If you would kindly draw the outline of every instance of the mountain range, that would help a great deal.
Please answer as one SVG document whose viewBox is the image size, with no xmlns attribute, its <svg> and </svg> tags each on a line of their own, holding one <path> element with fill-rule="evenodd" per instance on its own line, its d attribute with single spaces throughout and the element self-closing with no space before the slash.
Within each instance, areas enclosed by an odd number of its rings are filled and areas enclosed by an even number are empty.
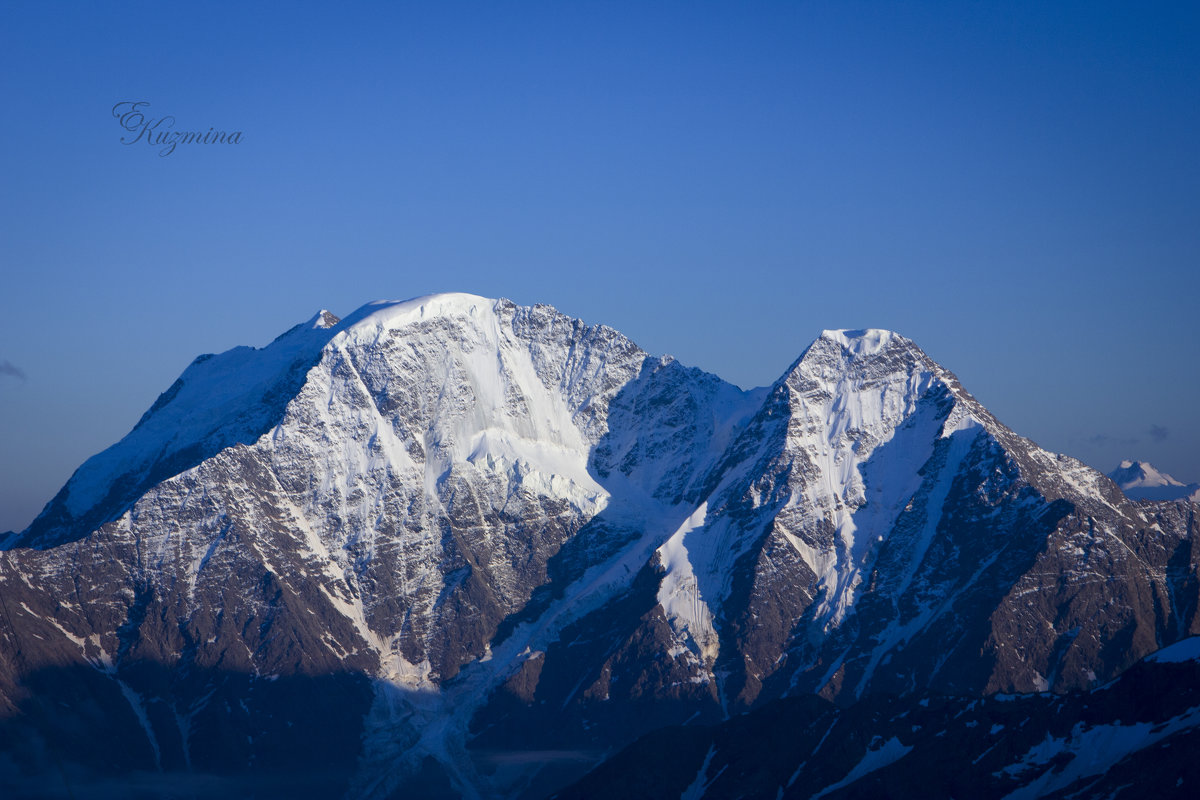
<svg viewBox="0 0 1200 800">
<path fill-rule="evenodd" d="M 912 341 L 886 330 L 824 331 L 771 386 L 747 391 L 668 357 L 651 356 L 612 328 L 588 325 L 548 307 L 451 293 L 365 306 L 343 320 L 323 311 L 265 346 L 198 357 L 121 441 L 85 462 L 28 528 L 0 541 L 0 781 L 13 796 L 504 797 L 587 796 L 877 796 L 885 776 L 898 796 L 1111 795 L 1122 787 L 1095 777 L 1151 763 L 1162 793 L 1196 790 L 1184 743 L 1195 741 L 1200 582 L 1196 499 L 1143 499 L 1072 458 L 1047 452 L 1004 426 Z M 921 775 L 941 762 L 950 776 L 932 790 Z"/>
</svg>

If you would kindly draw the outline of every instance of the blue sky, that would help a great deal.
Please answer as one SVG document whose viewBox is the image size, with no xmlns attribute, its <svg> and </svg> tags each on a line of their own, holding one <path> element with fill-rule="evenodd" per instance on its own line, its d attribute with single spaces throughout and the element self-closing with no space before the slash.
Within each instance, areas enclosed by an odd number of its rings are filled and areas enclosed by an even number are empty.
<svg viewBox="0 0 1200 800">
<path fill-rule="evenodd" d="M 452 289 L 553 305 L 572 315 L 617 327 L 640 344 L 747 386 L 771 383 L 823 328 L 887 327 L 913 338 L 1015 431 L 1108 471 L 1123 457 L 1146 458 L 1182 480 L 1200 480 L 1198 273 L 1200 250 L 1200 10 L 1179 3 L 708 3 L 146 4 L 26 2 L 0 6 L 0 164 L 0 530 L 23 528 L 83 460 L 120 438 L 196 354 L 265 342 L 323 307 L 343 315 L 366 302 Z M 174 115 L 177 129 L 242 131 L 237 145 L 181 145 L 166 158 L 140 141 L 128 146 L 110 109 L 120 101 L 145 101 L 148 115 Z"/>
</svg>

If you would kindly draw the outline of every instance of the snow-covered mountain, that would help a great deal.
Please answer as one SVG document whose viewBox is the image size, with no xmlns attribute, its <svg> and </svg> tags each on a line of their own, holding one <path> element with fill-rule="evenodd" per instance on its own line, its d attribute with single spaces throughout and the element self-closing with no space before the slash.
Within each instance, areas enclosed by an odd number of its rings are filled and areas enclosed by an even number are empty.
<svg viewBox="0 0 1200 800">
<path fill-rule="evenodd" d="M 819 695 L 847 707 L 884 694 L 901 698 L 1085 689 L 1113 679 L 1145 655 L 1199 630 L 1195 509 L 1185 504 L 1135 504 L 1106 477 L 1065 456 L 1052 455 L 1007 429 L 913 343 L 886 330 L 825 331 L 772 386 L 748 392 L 667 357 L 653 357 L 610 328 L 585 325 L 550 308 L 455 294 L 365 306 L 341 321 L 324 311 L 261 349 L 241 348 L 196 360 L 122 441 L 86 462 L 27 530 L 7 536 L 0 557 L 0 736 L 15 783 L 61 773 L 70 791 L 146 775 L 237 791 L 385 797 L 400 793 L 538 797 L 574 779 L 607 753 L 664 724 L 709 724 L 789 696 Z"/>
<path fill-rule="evenodd" d="M 1124 460 L 1116 470 L 1107 474 L 1131 499 L 1162 501 L 1186 499 L 1195 502 L 1200 502 L 1200 483 L 1184 484 L 1171 476 L 1157 470 L 1149 463 L 1136 461 Z"/>
</svg>

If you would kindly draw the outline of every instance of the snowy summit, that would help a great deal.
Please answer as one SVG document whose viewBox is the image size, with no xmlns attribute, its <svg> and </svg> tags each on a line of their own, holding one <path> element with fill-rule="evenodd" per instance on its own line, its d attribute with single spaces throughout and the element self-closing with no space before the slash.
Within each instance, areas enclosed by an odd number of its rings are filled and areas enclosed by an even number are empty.
<svg viewBox="0 0 1200 800">
<path fill-rule="evenodd" d="M 1200 483 L 1184 484 L 1168 474 L 1159 471 L 1147 462 L 1125 460 L 1113 471 L 1107 475 L 1132 499 L 1161 501 L 1187 499 L 1200 503 Z"/>
</svg>

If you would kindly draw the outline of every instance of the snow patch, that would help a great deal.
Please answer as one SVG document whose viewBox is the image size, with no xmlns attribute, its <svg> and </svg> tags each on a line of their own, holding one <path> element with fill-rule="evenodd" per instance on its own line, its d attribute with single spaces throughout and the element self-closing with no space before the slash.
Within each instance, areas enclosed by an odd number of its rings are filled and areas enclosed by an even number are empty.
<svg viewBox="0 0 1200 800">
<path fill-rule="evenodd" d="M 719 650 L 719 642 L 713 623 L 713 614 L 701 593 L 689 554 L 687 543 L 688 534 L 704 525 L 707 512 L 707 501 L 701 505 L 656 552 L 666 572 L 656 596 L 674 632 L 698 653 L 708 667 L 715 663 Z M 693 547 L 702 548 L 712 543 L 712 537 L 700 538 L 694 537 L 691 541 Z"/>
<path fill-rule="evenodd" d="M 1188 661 L 1200 661 L 1200 636 L 1195 636 L 1179 641 L 1148 656 L 1143 660 L 1148 662 L 1163 663 L 1182 663 Z"/>
<path fill-rule="evenodd" d="M 1176 733 L 1200 725 L 1200 708 L 1192 708 L 1164 722 L 1146 722 L 1129 725 L 1113 724 L 1088 727 L 1078 722 L 1066 738 L 1057 738 L 1048 734 L 1043 741 L 1026 752 L 1017 763 L 1007 767 L 999 773 L 1027 781 L 1020 788 L 1006 796 L 1005 800 L 1024 800 L 1048 796 L 1082 779 L 1107 772 L 1111 767 L 1135 752 L 1143 750 Z M 1039 770 L 1037 777 L 1029 780 Z"/>
<path fill-rule="evenodd" d="M 813 800 L 824 796 L 853 783 L 870 773 L 891 765 L 909 753 L 914 748 L 905 745 L 898 739 L 894 737 L 889 739 L 876 749 L 867 751 L 862 759 L 843 779 L 814 795 Z"/>
<path fill-rule="evenodd" d="M 710 746 L 693 782 L 688 786 L 680 796 L 680 800 L 702 800 L 704 794 L 711 782 L 706 779 L 707 772 L 716 751 L 715 744 Z"/>
</svg>

